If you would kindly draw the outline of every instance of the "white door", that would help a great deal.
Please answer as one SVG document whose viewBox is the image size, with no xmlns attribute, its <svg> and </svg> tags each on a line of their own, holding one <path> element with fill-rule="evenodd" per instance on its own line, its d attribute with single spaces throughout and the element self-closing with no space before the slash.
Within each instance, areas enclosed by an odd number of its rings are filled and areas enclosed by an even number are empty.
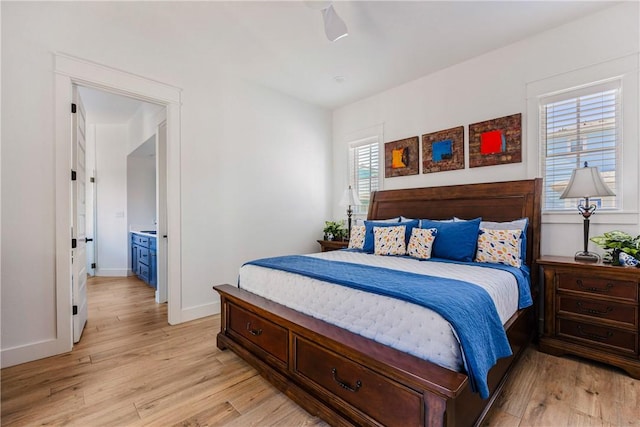
<svg viewBox="0 0 640 427">
<path fill-rule="evenodd" d="M 76 344 L 80 339 L 82 332 L 87 320 L 87 302 L 86 287 L 87 283 L 86 254 L 86 154 L 85 127 L 85 112 L 76 86 L 74 84 L 73 89 L 72 124 L 72 237 L 72 294 L 73 316 L 73 340 Z"/>
</svg>

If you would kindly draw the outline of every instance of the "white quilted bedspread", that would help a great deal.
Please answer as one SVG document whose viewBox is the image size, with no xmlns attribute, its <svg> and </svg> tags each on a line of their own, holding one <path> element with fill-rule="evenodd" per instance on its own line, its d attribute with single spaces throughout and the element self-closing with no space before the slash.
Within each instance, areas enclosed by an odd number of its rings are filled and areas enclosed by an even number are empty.
<svg viewBox="0 0 640 427">
<path fill-rule="evenodd" d="M 299 275 L 252 265 L 245 265 L 240 270 L 240 287 L 251 292 L 301 312 L 389 346 L 456 371 L 462 371 L 463 365 L 458 341 L 449 323 L 434 311 L 417 305 L 392 298 L 369 293 Z M 381 256 L 349 251 L 334 251 L 308 255 L 321 258 L 376 266 L 473 282 L 485 289 L 493 300 L 503 324 L 517 311 L 518 289 L 514 276 L 505 271 L 468 265 L 419 261 L 407 258 Z"/>
</svg>

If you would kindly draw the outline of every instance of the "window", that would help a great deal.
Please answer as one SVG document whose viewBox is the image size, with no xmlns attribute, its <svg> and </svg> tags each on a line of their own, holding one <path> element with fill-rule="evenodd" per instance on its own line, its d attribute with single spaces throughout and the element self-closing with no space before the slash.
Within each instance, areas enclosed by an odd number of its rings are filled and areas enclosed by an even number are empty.
<svg viewBox="0 0 640 427">
<path fill-rule="evenodd" d="M 596 166 L 607 184 L 615 194 L 619 178 L 618 156 L 621 130 L 620 97 L 621 87 L 619 79 L 614 81 L 541 97 L 540 104 L 542 172 L 544 177 L 544 210 L 574 210 L 578 202 L 574 199 L 559 199 L 570 178 L 573 169 L 584 166 L 584 162 L 588 162 L 589 166 Z M 618 209 L 618 197 L 612 196 L 591 199 L 600 209 Z"/>
<path fill-rule="evenodd" d="M 380 184 L 379 149 L 378 138 L 374 137 L 352 143 L 349 149 L 349 177 L 350 185 L 355 189 L 362 204 L 361 206 L 357 206 L 353 209 L 355 214 L 367 214 L 369 205 L 371 192 L 380 189 Z"/>
</svg>

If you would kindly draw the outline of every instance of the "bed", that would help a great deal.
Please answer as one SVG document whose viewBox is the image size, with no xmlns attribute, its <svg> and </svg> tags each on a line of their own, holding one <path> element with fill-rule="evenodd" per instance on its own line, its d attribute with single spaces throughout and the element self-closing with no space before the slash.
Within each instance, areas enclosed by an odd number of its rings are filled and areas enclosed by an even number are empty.
<svg viewBox="0 0 640 427">
<path fill-rule="evenodd" d="M 333 425 L 469 426 L 481 423 L 499 393 L 518 358 L 536 333 L 538 269 L 535 262 L 539 255 L 541 179 L 516 181 L 373 192 L 367 220 L 379 220 L 398 217 L 441 219 L 482 217 L 483 221 L 506 222 L 527 217 L 525 263 L 530 274 L 532 306 L 518 309 L 503 322 L 511 352 L 511 356 L 499 358 L 486 377 L 487 392 L 481 397 L 467 371 L 444 366 L 439 362 L 428 361 L 409 350 L 403 350 L 382 343 L 378 339 L 337 326 L 335 322 L 325 321 L 236 286 L 226 285 L 214 286 L 221 299 L 221 330 L 217 336 L 217 344 L 220 349 L 230 349 L 254 366 L 261 374 L 303 408 Z M 335 257 L 357 255 L 339 254 Z"/>
</svg>

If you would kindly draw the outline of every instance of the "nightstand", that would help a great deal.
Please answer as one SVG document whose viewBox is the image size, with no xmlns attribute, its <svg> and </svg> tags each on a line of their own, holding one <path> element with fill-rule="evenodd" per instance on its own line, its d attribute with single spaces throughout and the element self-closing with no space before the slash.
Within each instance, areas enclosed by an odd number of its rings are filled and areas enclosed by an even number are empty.
<svg viewBox="0 0 640 427">
<path fill-rule="evenodd" d="M 545 256 L 538 260 L 538 265 L 543 269 L 544 317 L 544 324 L 539 343 L 541 351 L 555 355 L 571 354 L 610 364 L 621 368 L 635 378 L 640 380 L 639 304 L 640 268 L 615 266 L 599 263 L 582 263 L 568 257 Z"/>
<path fill-rule="evenodd" d="M 348 246 L 348 241 L 335 241 L 321 240 L 317 240 L 321 247 L 321 251 L 324 252 L 330 251 L 347 248 Z"/>
</svg>

